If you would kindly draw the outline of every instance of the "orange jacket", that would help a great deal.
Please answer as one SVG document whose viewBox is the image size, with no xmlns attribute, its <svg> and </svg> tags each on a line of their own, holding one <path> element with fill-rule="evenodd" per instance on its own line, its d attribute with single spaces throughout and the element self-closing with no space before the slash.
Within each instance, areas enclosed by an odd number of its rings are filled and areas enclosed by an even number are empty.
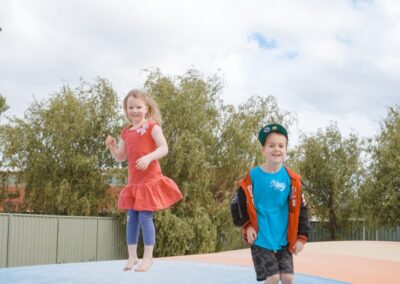
<svg viewBox="0 0 400 284">
<path fill-rule="evenodd" d="M 307 214 L 307 209 L 304 198 L 302 194 L 302 188 L 300 176 L 285 166 L 291 181 L 291 193 L 289 199 L 289 214 L 287 238 L 288 242 L 288 249 L 292 254 L 294 251 L 296 240 L 306 243 L 310 227 Z M 245 241 L 248 243 L 247 238 L 247 230 L 252 226 L 257 233 L 258 231 L 257 213 L 254 205 L 252 185 L 250 174 L 247 174 L 246 178 L 241 182 L 241 186 L 246 196 L 246 202 L 247 213 L 249 217 L 249 221 L 243 225 L 243 232 Z"/>
</svg>

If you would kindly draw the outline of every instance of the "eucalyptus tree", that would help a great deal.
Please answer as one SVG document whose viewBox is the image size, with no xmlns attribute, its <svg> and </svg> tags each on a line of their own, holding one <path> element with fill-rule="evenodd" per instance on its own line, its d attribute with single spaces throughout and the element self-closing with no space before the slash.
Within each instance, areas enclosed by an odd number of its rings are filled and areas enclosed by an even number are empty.
<svg viewBox="0 0 400 284">
<path fill-rule="evenodd" d="M 0 205 L 4 200 L 7 196 L 6 189 L 8 186 L 8 178 L 9 174 L 5 169 L 1 160 L 0 161 Z M 0 117 L 8 108 L 7 103 L 6 105 L 6 100 L 1 94 L 0 97 Z M 3 145 L 0 145 L 0 157 L 2 157 L 3 149 Z M 0 125 L 0 133 L 4 132 L 3 131 L 3 127 L 4 126 Z"/>
<path fill-rule="evenodd" d="M 1 94 L 0 97 L 0 115 L 8 109 L 7 102 L 6 104 L 6 100 Z"/>
<path fill-rule="evenodd" d="M 380 128 L 378 133 L 371 142 L 370 149 L 371 160 L 370 162 L 369 173 L 361 191 L 361 205 L 363 214 L 372 226 L 400 226 L 400 105 L 395 105 L 388 108 L 386 116 L 380 124 Z"/>
<path fill-rule="evenodd" d="M 331 240 L 335 240 L 337 236 L 337 231 L 338 227 L 345 227 L 348 223 L 349 219 L 354 216 L 355 197 L 360 184 L 360 180 L 362 167 L 361 160 L 361 140 L 351 132 L 347 138 L 342 136 L 338 128 L 337 124 L 333 123 L 324 130 L 319 129 L 315 135 L 303 135 L 298 146 L 296 152 L 297 166 L 305 184 L 305 188 L 312 213 L 321 220 L 328 220 Z"/>
<path fill-rule="evenodd" d="M 163 117 L 163 130 L 169 145 L 169 154 L 161 160 L 164 174 L 173 178 L 179 185 L 184 195 L 184 200 L 170 211 L 157 214 L 158 228 L 164 227 L 161 220 L 184 220 L 176 224 L 174 232 L 177 237 L 182 252 L 194 253 L 237 248 L 242 243 L 241 236 L 231 222 L 229 212 L 229 203 L 234 189 L 246 170 L 255 163 L 261 152 L 259 144 L 256 140 L 258 130 L 268 121 L 291 122 L 294 117 L 288 113 L 279 109 L 275 99 L 270 96 L 266 97 L 254 96 L 244 103 L 236 107 L 224 104 L 221 98 L 223 87 L 223 81 L 217 74 L 206 78 L 197 70 L 191 69 L 181 76 L 170 76 L 162 74 L 159 70 L 149 71 L 145 86 L 158 103 Z M 161 228 L 157 242 L 163 242 L 175 246 Z"/>
<path fill-rule="evenodd" d="M 98 78 L 92 85 L 83 81 L 78 87 L 63 86 L 60 90 L 42 101 L 35 100 L 29 107 L 23 118 L 12 117 L 3 127 L 0 137 L 3 149 L 3 164 L 16 169 L 24 175 L 26 195 L 26 208 L 36 212 L 47 213 L 89 215 L 98 213 L 104 198 L 107 187 L 103 177 L 102 169 L 113 162 L 104 145 L 104 139 L 108 133 L 116 133 L 121 123 L 117 95 L 110 85 L 106 80 Z"/>
<path fill-rule="evenodd" d="M 164 174 L 174 179 L 179 186 L 184 196 L 184 200 L 172 208 L 171 212 L 162 212 L 156 215 L 159 231 L 157 241 L 160 245 L 157 253 L 162 253 L 163 243 L 175 246 L 168 235 L 170 228 L 164 228 L 168 231 L 164 233 L 162 223 L 178 218 L 182 221 L 174 225 L 174 234 L 178 234 L 176 242 L 181 242 L 181 253 L 208 252 L 215 250 L 216 242 L 216 227 L 209 212 L 215 205 L 210 187 L 214 178 L 213 167 L 213 155 L 218 142 L 216 134 L 219 126 L 219 94 L 222 87 L 220 79 L 216 76 L 206 78 L 198 71 L 193 69 L 180 76 L 170 76 L 162 74 L 159 70 L 149 71 L 145 87 L 154 98 L 159 105 L 163 121 L 162 127 L 169 146 L 169 153 L 160 161 Z"/>
</svg>

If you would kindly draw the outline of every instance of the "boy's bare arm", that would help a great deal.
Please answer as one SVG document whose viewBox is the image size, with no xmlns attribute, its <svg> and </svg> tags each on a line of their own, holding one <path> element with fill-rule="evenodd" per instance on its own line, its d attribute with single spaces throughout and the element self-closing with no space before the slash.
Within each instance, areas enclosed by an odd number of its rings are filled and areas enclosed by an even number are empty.
<svg viewBox="0 0 400 284">
<path fill-rule="evenodd" d="M 248 243 L 253 244 L 254 242 L 257 238 L 257 233 L 255 229 L 251 226 L 250 225 L 247 229 L 247 239 Z"/>
<path fill-rule="evenodd" d="M 294 254 L 296 255 L 302 251 L 304 246 L 304 244 L 301 240 L 297 240 L 295 244 Z"/>
</svg>

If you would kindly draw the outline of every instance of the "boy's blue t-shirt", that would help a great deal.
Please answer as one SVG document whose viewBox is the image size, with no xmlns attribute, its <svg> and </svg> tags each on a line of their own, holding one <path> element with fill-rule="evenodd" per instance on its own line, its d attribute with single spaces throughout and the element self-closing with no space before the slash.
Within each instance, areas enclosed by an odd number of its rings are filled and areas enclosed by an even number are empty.
<svg viewBox="0 0 400 284">
<path fill-rule="evenodd" d="M 252 182 L 255 208 L 257 213 L 258 229 L 257 239 L 255 241 L 255 245 L 271 250 L 278 250 L 287 245 L 287 233 L 289 209 L 288 200 L 290 192 L 290 178 L 284 166 L 276 173 L 267 173 L 259 166 L 254 168 L 250 171 L 250 175 Z"/>
</svg>

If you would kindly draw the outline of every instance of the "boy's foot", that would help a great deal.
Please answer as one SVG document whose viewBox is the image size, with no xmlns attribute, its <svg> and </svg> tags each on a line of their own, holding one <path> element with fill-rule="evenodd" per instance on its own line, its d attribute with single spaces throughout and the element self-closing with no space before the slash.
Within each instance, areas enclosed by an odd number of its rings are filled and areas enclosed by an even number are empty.
<svg viewBox="0 0 400 284">
<path fill-rule="evenodd" d="M 152 266 L 153 262 L 152 258 L 143 258 L 140 264 L 135 270 L 135 271 L 140 272 L 144 272 L 146 271 Z"/>
<path fill-rule="evenodd" d="M 124 269 L 123 270 L 123 271 L 127 271 L 132 270 L 133 267 L 139 263 L 139 260 L 136 258 L 132 258 L 134 259 L 128 259 L 128 261 Z"/>
</svg>

